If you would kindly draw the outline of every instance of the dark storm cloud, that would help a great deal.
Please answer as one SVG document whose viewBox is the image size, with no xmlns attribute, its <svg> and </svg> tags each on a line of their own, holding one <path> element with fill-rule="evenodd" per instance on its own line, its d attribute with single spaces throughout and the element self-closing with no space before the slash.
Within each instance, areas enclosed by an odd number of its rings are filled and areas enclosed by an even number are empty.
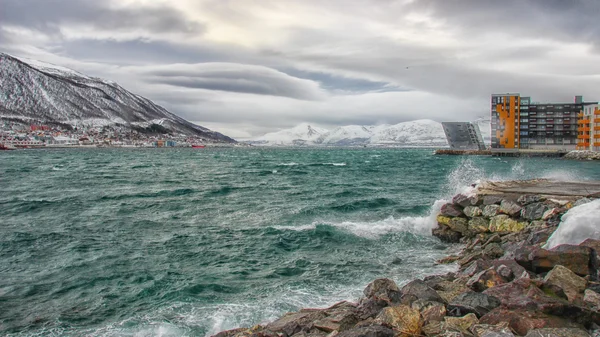
<svg viewBox="0 0 600 337">
<path fill-rule="evenodd" d="M 204 32 L 205 28 L 203 24 L 186 19 L 182 13 L 172 8 L 166 7 L 134 7 L 110 8 L 107 0 L 92 1 L 70 0 L 2 0 L 0 7 L 0 25 L 6 25 L 19 26 L 30 29 L 34 29 L 46 33 L 56 33 L 60 31 L 62 25 L 76 24 L 81 25 L 90 25 L 97 29 L 116 30 L 126 30 L 138 28 L 154 33 L 174 32 L 181 33 L 191 33 L 196 34 Z"/>
<path fill-rule="evenodd" d="M 598 25 L 598 15 L 600 11 L 600 1 L 596 0 L 505 0 L 501 1 L 493 0 L 446 0 L 442 1 L 434 0 L 420 0 L 412 3 L 409 7 L 414 10 L 423 10 L 430 11 L 433 17 L 449 22 L 454 26 L 470 31 L 474 34 L 485 33 L 495 30 L 502 32 L 511 32 L 517 40 L 520 36 L 556 39 L 569 42 L 576 41 L 600 43 L 600 25 Z"/>
<path fill-rule="evenodd" d="M 186 88 L 224 91 L 233 92 L 286 97 L 305 100 L 317 100 L 322 97 L 317 85 L 313 82 L 296 78 L 267 67 L 227 63 L 206 63 L 202 64 L 195 64 L 177 65 L 154 70 L 143 71 L 151 82 Z"/>
</svg>

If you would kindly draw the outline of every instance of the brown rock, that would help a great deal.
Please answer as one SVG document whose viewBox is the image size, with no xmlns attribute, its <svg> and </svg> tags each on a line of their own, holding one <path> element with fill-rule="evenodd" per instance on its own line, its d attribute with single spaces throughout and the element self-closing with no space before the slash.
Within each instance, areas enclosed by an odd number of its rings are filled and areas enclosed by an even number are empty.
<svg viewBox="0 0 600 337">
<path fill-rule="evenodd" d="M 483 291 L 489 288 L 495 287 L 508 281 L 502 278 L 494 268 L 491 267 L 487 269 L 478 273 L 471 277 L 467 283 L 467 287 L 479 292 Z"/>
<path fill-rule="evenodd" d="M 457 331 L 463 333 L 469 333 L 469 328 L 474 325 L 479 323 L 479 319 L 475 316 L 477 315 L 471 313 L 466 315 L 462 317 L 445 317 L 445 329 L 452 331 Z"/>
<path fill-rule="evenodd" d="M 572 302 L 577 298 L 578 294 L 582 293 L 585 289 L 587 284 L 586 280 L 578 276 L 570 270 L 560 265 L 557 265 L 548 273 L 544 279 L 544 286 L 556 286 L 562 289 L 567 296 L 568 300 Z"/>
<path fill-rule="evenodd" d="M 449 316 L 463 316 L 472 313 L 479 317 L 483 316 L 500 305 L 502 303 L 497 298 L 486 295 L 486 294 L 474 292 L 468 292 L 460 295 L 453 299 L 448 305 L 447 309 L 449 313 Z"/>
<path fill-rule="evenodd" d="M 508 323 L 504 322 L 496 325 L 482 324 L 477 324 L 470 328 L 470 330 L 475 337 L 515 337 L 515 336 L 510 329 Z"/>
<path fill-rule="evenodd" d="M 582 276 L 589 275 L 590 271 L 589 266 L 591 254 L 591 249 L 583 246 L 567 245 L 561 245 L 549 250 L 538 248 L 534 249 L 529 255 L 528 259 L 531 261 L 531 267 L 533 271 L 537 273 L 542 272 L 549 271 L 557 265 L 561 265 L 568 268 L 575 273 Z"/>
<path fill-rule="evenodd" d="M 313 322 L 325 318 L 326 316 L 325 312 L 321 310 L 312 310 L 314 311 L 309 311 L 293 313 L 288 313 L 277 320 L 267 325 L 265 329 L 275 332 L 281 333 L 285 336 L 291 336 L 301 331 L 307 331 L 311 327 Z"/>
<path fill-rule="evenodd" d="M 425 325 L 435 321 L 443 321 L 446 314 L 446 308 L 444 304 L 438 302 L 418 300 L 412 303 L 412 308 L 419 311 L 423 319 Z"/>
<path fill-rule="evenodd" d="M 460 294 L 471 291 L 464 283 L 458 282 L 442 281 L 437 284 L 434 288 L 440 296 L 444 299 L 445 303 L 449 303 L 451 301 Z"/>
<path fill-rule="evenodd" d="M 452 230 L 446 225 L 439 225 L 438 227 L 433 229 L 432 231 L 432 235 L 438 238 L 443 242 L 448 243 L 459 243 L 462 236 L 462 234 L 458 232 L 456 232 Z"/>
<path fill-rule="evenodd" d="M 431 322 L 423 327 L 422 329 L 422 333 L 426 336 L 430 337 L 431 336 L 438 336 L 442 333 L 444 328 L 444 324 L 441 322 Z"/>
<path fill-rule="evenodd" d="M 581 326 L 566 319 L 541 313 L 540 312 L 524 310 L 510 310 L 503 308 L 498 308 L 491 311 L 480 319 L 480 323 L 494 325 L 504 322 L 508 323 L 509 327 L 518 334 L 524 336 L 531 330 L 543 328 L 555 328 L 572 327 L 579 328 Z"/>
<path fill-rule="evenodd" d="M 530 330 L 526 337 L 590 337 L 586 330 L 578 328 L 545 328 L 543 329 L 538 329 Z"/>
<path fill-rule="evenodd" d="M 440 211 L 440 214 L 444 216 L 451 217 L 458 217 L 463 216 L 463 213 L 461 208 L 457 205 L 450 203 L 448 203 L 443 205 Z"/>
<path fill-rule="evenodd" d="M 398 305 L 400 306 L 388 307 L 386 308 L 376 317 L 375 322 L 391 327 L 397 332 L 396 336 L 407 337 L 412 337 L 420 334 L 423 326 L 423 321 L 418 310 L 413 309 L 405 305 Z"/>
<path fill-rule="evenodd" d="M 374 326 L 363 327 L 351 329 L 340 333 L 335 336 L 337 337 L 395 337 L 395 334 L 393 330 L 387 327 L 374 325 Z"/>
<path fill-rule="evenodd" d="M 501 203 L 500 208 L 500 212 L 508 215 L 512 217 L 519 215 L 522 209 L 522 207 L 516 203 L 508 200 L 503 200 Z"/>
<path fill-rule="evenodd" d="M 454 196 L 452 200 L 452 203 L 458 205 L 462 207 L 466 207 L 471 205 L 471 198 L 463 194 L 457 194 L 459 195 Z"/>
<path fill-rule="evenodd" d="M 363 293 L 366 298 L 375 298 L 383 300 L 389 303 L 399 303 L 401 296 L 400 290 L 394 281 L 390 279 L 385 278 L 381 278 L 373 281 L 364 289 Z"/>
<path fill-rule="evenodd" d="M 590 262 L 591 273 L 590 275 L 593 280 L 600 280 L 600 240 L 591 239 L 587 239 L 579 245 L 581 246 L 592 248 Z"/>
</svg>

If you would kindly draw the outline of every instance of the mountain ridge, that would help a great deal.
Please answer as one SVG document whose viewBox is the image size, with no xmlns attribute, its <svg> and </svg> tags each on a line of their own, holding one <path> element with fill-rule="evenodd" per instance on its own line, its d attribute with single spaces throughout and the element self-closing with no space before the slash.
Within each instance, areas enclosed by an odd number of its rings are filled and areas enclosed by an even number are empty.
<svg viewBox="0 0 600 337">
<path fill-rule="evenodd" d="M 132 128 L 139 127 L 147 127 L 153 124 L 158 124 L 171 132 L 200 137 L 219 142 L 235 143 L 235 139 L 192 123 L 172 113 L 149 99 L 129 91 L 114 82 L 85 75 L 71 69 L 39 61 L 16 57 L 0 52 L 0 118 L 13 121 L 20 121 L 24 124 L 35 123 L 44 123 L 75 126 L 80 125 L 102 126 L 107 125 L 124 125 Z"/>
</svg>

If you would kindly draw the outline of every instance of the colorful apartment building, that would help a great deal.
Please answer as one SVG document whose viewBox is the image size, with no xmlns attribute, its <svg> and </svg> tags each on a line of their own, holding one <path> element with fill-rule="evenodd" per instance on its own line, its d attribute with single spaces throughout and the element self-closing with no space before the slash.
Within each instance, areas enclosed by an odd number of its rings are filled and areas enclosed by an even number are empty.
<svg viewBox="0 0 600 337">
<path fill-rule="evenodd" d="M 578 117 L 578 135 L 577 150 L 583 150 L 600 151 L 600 105 L 596 104 L 591 105 L 585 105 Z"/>
<path fill-rule="evenodd" d="M 578 143 L 578 119 L 585 106 L 598 103 L 584 103 L 582 96 L 576 96 L 574 103 L 532 103 L 530 97 L 523 97 L 517 93 L 507 94 L 495 94 L 491 96 L 491 114 L 492 150 L 508 150 L 527 149 L 550 150 L 572 150 L 576 148 Z"/>
</svg>

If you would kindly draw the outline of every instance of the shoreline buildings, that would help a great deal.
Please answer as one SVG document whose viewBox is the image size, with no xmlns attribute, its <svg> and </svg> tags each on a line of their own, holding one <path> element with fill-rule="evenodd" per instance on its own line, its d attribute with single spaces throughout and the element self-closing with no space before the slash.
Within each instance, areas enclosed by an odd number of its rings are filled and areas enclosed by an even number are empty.
<svg viewBox="0 0 600 337">
<path fill-rule="evenodd" d="M 576 96 L 574 103 L 533 103 L 530 97 L 523 97 L 518 93 L 508 93 L 506 94 L 492 94 L 491 99 L 491 113 L 492 151 L 515 151 L 520 149 L 566 151 L 575 150 L 578 145 L 579 119 L 583 108 L 599 102 L 584 102 L 582 96 Z"/>
<path fill-rule="evenodd" d="M 442 124 L 448 143 L 451 150 L 485 150 L 486 148 L 483 138 L 478 125 L 468 122 L 442 122 Z"/>
<path fill-rule="evenodd" d="M 581 150 L 600 151 L 600 104 L 591 104 L 585 106 L 579 115 L 578 126 L 578 135 L 577 150 Z"/>
</svg>

